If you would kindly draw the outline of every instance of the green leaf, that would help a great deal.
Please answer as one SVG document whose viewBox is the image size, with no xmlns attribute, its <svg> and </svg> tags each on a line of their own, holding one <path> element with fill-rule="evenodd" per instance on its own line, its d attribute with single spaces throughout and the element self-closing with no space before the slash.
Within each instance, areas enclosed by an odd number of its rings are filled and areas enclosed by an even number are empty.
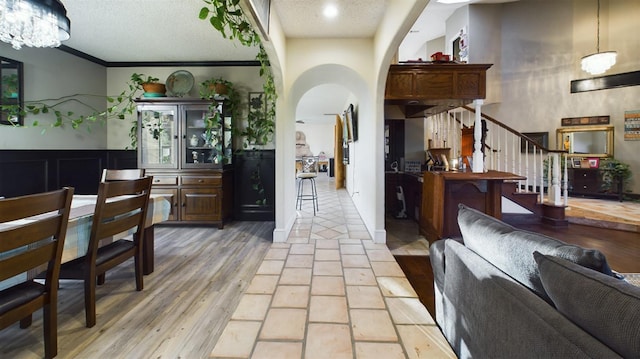
<svg viewBox="0 0 640 359">
<path fill-rule="evenodd" d="M 224 27 L 222 23 L 219 19 L 215 17 L 211 17 L 210 20 L 211 25 L 217 30 L 219 31 L 224 38 L 226 38 L 226 35 L 224 31 Z"/>
<path fill-rule="evenodd" d="M 207 18 L 209 15 L 209 8 L 205 7 L 202 7 L 199 13 L 199 19 L 203 20 Z"/>
</svg>

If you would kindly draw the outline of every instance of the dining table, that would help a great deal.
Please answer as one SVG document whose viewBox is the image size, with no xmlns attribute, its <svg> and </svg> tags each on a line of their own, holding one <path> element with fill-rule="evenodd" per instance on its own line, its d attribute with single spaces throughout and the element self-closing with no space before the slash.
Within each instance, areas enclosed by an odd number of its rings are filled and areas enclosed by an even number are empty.
<svg viewBox="0 0 640 359">
<path fill-rule="evenodd" d="M 62 256 L 62 263 L 84 256 L 87 250 L 90 237 L 97 195 L 75 195 L 73 196 Z M 167 220 L 171 214 L 172 207 L 169 198 L 162 194 L 151 194 L 148 207 L 143 238 L 143 274 L 148 275 L 154 271 L 154 225 Z M 39 274 L 34 271 L 21 274 L 0 282 L 0 290 L 4 289 L 33 278 Z M 104 245 L 129 236 L 133 232 L 124 232 L 109 239 L 103 239 L 100 245 Z M 24 219 L 2 224 L 4 226 L 18 225 L 29 219 Z"/>
</svg>

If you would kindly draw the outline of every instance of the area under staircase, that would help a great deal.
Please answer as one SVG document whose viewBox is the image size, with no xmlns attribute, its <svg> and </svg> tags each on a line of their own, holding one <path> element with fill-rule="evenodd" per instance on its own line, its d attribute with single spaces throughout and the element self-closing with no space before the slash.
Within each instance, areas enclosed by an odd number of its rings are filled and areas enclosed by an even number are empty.
<svg viewBox="0 0 640 359">
<path fill-rule="evenodd" d="M 485 170 L 493 170 L 513 173 L 526 178 L 523 180 L 504 183 L 502 191 L 503 199 L 503 219 L 513 223 L 541 221 L 556 226 L 564 226 L 569 223 L 565 218 L 565 208 L 567 204 L 567 180 L 566 151 L 549 149 L 547 144 L 527 136 L 497 120 L 485 114 L 480 114 L 484 133 L 482 146 L 485 157 Z M 468 106 L 462 106 L 455 109 L 430 116 L 427 122 L 430 147 L 441 148 L 448 148 L 451 156 L 455 159 L 465 160 L 473 152 L 473 129 L 476 116 L 475 109 Z"/>
</svg>

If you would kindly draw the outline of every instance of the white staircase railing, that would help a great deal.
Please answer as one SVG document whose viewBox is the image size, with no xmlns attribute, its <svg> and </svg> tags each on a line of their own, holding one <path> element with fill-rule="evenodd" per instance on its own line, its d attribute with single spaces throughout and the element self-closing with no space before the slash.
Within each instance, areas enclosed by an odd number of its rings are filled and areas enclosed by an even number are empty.
<svg viewBox="0 0 640 359">
<path fill-rule="evenodd" d="M 483 148 L 485 156 L 484 169 L 500 171 L 513 173 L 526 178 L 517 182 L 517 192 L 537 192 L 539 203 L 546 203 L 557 206 L 567 206 L 568 189 L 566 151 L 548 149 L 540 143 L 486 115 L 481 114 L 484 141 Z M 450 148 L 450 154 L 453 159 L 460 159 L 464 156 L 470 156 L 470 153 L 464 153 L 462 135 L 463 129 L 473 128 L 475 120 L 475 110 L 467 105 L 452 110 L 427 117 L 427 140 L 431 148 Z"/>
</svg>

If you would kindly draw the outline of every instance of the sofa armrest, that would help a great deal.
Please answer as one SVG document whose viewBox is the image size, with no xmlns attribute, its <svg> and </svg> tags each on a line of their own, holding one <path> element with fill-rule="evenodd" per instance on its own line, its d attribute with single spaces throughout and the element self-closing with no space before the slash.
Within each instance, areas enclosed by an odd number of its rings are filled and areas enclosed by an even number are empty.
<svg viewBox="0 0 640 359">
<path fill-rule="evenodd" d="M 450 238 L 434 241 L 429 248 L 429 255 L 434 277 L 434 281 L 439 291 L 443 292 L 444 288 L 445 268 L 445 258 L 444 254 L 445 250 L 445 245 L 447 240 L 453 240 L 463 244 L 462 237 L 457 237 L 455 238 Z"/>
</svg>

